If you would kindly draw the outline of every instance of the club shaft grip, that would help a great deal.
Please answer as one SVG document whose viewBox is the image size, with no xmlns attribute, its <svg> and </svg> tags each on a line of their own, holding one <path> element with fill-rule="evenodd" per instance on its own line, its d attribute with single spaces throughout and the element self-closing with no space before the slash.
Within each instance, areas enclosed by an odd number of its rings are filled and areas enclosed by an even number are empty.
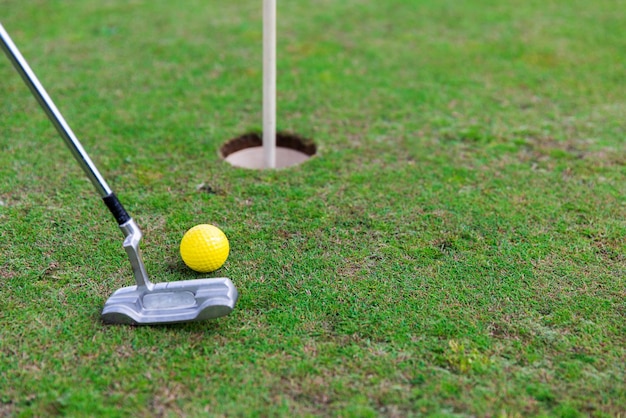
<svg viewBox="0 0 626 418">
<path fill-rule="evenodd" d="M 114 193 L 111 193 L 103 198 L 103 200 L 106 205 L 115 218 L 118 223 L 118 225 L 122 225 L 129 221 L 131 218 L 117 197 Z"/>
</svg>

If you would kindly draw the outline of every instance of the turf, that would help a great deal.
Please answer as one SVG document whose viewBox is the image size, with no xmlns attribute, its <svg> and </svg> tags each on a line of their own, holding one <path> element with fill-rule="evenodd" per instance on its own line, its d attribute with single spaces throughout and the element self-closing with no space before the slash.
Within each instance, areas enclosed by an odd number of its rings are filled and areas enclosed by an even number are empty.
<svg viewBox="0 0 626 418">
<path fill-rule="evenodd" d="M 622 417 L 626 410 L 626 262 L 625 255 L 626 19 L 623 0 L 464 1 L 442 0 L 355 0 L 279 3 L 279 129 L 314 139 L 319 155 L 301 166 L 281 171 L 253 171 L 231 167 L 219 159 L 218 148 L 229 139 L 261 127 L 261 1 L 32 1 L 2 0 L 2 22 L 144 234 L 142 246 L 148 271 L 157 282 L 201 277 L 185 268 L 177 253 L 181 236 L 193 224 L 214 223 L 227 233 L 233 250 L 225 266 L 214 275 L 231 277 L 241 294 L 235 313 L 218 321 L 159 327 L 104 326 L 98 318 L 103 304 L 113 290 L 132 283 L 130 266 L 121 247 L 122 234 L 7 59 L 0 59 L 0 415 L 17 416 L 500 416 Z"/>
</svg>

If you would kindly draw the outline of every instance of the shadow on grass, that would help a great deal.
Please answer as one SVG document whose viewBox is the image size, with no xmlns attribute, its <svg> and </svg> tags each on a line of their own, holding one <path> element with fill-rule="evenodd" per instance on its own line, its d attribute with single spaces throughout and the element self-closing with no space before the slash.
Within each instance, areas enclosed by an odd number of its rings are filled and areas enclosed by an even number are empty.
<svg viewBox="0 0 626 418">
<path fill-rule="evenodd" d="M 160 332 L 165 332 L 170 333 L 174 331 L 184 332 L 192 334 L 201 333 L 199 332 L 212 334 L 217 332 L 221 329 L 220 319 L 186 322 L 163 324 L 154 324 L 150 325 L 144 324 L 111 324 L 103 322 L 100 316 L 100 311 L 97 311 L 92 317 L 93 321 L 105 329 L 113 328 L 114 329 L 121 329 L 126 328 L 132 330 L 150 329 Z"/>
</svg>

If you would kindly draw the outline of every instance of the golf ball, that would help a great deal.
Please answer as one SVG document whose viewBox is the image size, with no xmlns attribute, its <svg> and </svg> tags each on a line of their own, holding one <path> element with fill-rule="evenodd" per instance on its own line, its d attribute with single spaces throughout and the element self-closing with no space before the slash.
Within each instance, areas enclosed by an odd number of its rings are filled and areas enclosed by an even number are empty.
<svg viewBox="0 0 626 418">
<path fill-rule="evenodd" d="M 205 273 L 214 271 L 220 268 L 225 262 L 229 254 L 229 242 L 225 234 L 218 228 L 212 225 L 206 224 L 201 224 L 193 227 L 186 232 L 183 237 L 180 244 L 180 254 L 185 264 L 190 268 L 198 272 Z"/>
</svg>

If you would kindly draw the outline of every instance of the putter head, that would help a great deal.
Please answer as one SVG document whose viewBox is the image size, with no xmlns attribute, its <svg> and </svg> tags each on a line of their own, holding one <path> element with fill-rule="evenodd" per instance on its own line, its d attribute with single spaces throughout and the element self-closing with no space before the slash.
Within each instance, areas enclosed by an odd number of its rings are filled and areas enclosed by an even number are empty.
<svg viewBox="0 0 626 418">
<path fill-rule="evenodd" d="M 158 283 L 153 285 L 151 290 L 146 286 L 131 286 L 122 288 L 113 293 L 105 304 L 102 313 L 102 319 L 105 323 L 114 324 L 149 325 L 196 321 L 212 319 L 227 315 L 233 311 L 238 298 L 238 292 L 229 278 L 215 278 L 213 279 L 201 279 L 185 281 Z"/>
<path fill-rule="evenodd" d="M 115 324 L 152 325 L 205 320 L 212 319 L 227 315 L 233 311 L 238 298 L 238 292 L 229 278 L 212 278 L 152 284 L 148 278 L 139 249 L 139 244 L 142 234 L 136 223 L 132 219 L 119 226 L 126 237 L 123 244 L 131 263 L 137 285 L 119 289 L 112 294 L 105 304 L 101 316 L 104 323 Z"/>
</svg>

